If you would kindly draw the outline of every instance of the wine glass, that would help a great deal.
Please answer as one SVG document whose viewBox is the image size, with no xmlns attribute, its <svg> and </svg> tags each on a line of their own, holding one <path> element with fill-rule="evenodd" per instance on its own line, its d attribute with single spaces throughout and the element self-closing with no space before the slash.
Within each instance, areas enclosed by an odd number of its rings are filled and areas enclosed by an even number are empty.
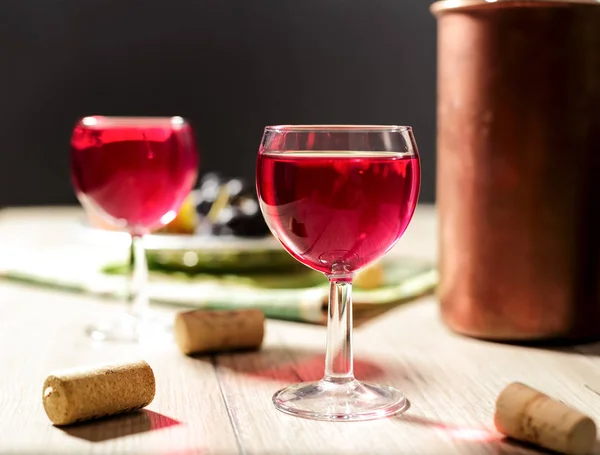
<svg viewBox="0 0 600 455">
<path fill-rule="evenodd" d="M 182 117 L 149 117 L 143 118 L 91 116 L 79 120 L 74 129 L 71 141 L 71 174 L 77 197 L 89 216 L 103 219 L 111 225 L 125 230 L 130 234 L 132 244 L 131 251 L 128 308 L 119 318 L 88 327 L 87 332 L 95 340 L 136 341 L 149 332 L 168 331 L 168 325 L 150 313 L 147 290 L 148 271 L 143 241 L 145 235 L 173 220 L 182 204 L 195 184 L 198 170 L 198 154 L 192 127 Z"/>
<path fill-rule="evenodd" d="M 417 148 L 411 128 L 406 126 L 285 125 L 266 127 L 259 150 L 257 165 L 257 191 L 261 210 L 270 229 L 290 254 L 303 264 L 326 275 L 330 283 L 325 370 L 322 380 L 289 386 L 276 393 L 272 398 L 276 408 L 289 414 L 316 420 L 337 420 L 356 421 L 374 419 L 405 411 L 409 403 L 395 388 L 357 381 L 353 373 L 352 324 L 352 280 L 357 271 L 383 256 L 399 239 L 409 224 L 417 203 L 420 185 L 420 168 Z"/>
</svg>

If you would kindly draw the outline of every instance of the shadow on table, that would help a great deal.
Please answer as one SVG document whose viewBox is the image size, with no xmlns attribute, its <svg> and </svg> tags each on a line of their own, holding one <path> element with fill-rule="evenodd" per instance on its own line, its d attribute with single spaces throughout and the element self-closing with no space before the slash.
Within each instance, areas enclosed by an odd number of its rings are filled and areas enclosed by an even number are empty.
<svg viewBox="0 0 600 455">
<path fill-rule="evenodd" d="M 530 455 L 551 454 L 556 452 L 548 451 L 531 445 L 511 440 L 496 432 L 490 430 L 484 427 L 473 427 L 457 425 L 438 421 L 420 416 L 411 415 L 409 411 L 408 413 L 399 415 L 393 418 L 396 422 L 427 427 L 437 431 L 442 437 L 446 437 L 451 440 L 457 448 L 463 446 L 470 451 L 477 448 L 477 453 L 496 455 Z M 594 450 L 594 454 L 599 453 Z"/>
<path fill-rule="evenodd" d="M 574 354 L 594 356 L 600 356 L 600 341 L 596 338 L 585 340 L 579 340 L 576 342 L 566 339 L 530 341 L 495 340 L 471 337 L 453 332 L 455 334 L 468 340 L 476 340 L 482 343 L 488 343 L 492 345 L 503 345 L 516 347 L 551 351 L 570 354 Z"/>
<path fill-rule="evenodd" d="M 181 422 L 161 414 L 145 409 L 138 411 L 92 421 L 83 422 L 75 425 L 64 427 L 56 427 L 71 436 L 93 442 L 100 442 L 146 432 L 158 430 L 181 424 Z"/>
<path fill-rule="evenodd" d="M 287 382 L 317 381 L 322 378 L 325 366 L 325 352 L 306 349 L 267 347 L 258 351 L 230 353 L 225 353 L 218 356 L 195 356 L 196 360 L 212 362 L 217 366 L 260 379 Z M 358 357 L 354 357 L 354 369 L 356 377 L 362 380 L 373 380 L 385 375 L 384 368 L 372 361 Z"/>
</svg>

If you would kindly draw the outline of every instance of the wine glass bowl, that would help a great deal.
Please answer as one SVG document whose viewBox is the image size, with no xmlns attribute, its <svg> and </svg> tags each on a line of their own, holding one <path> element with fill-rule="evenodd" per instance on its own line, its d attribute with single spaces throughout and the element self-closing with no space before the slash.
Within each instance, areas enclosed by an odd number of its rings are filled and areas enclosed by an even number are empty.
<svg viewBox="0 0 600 455">
<path fill-rule="evenodd" d="M 351 334 L 352 330 L 351 289 L 352 278 L 357 271 L 382 257 L 400 238 L 409 224 L 417 204 L 420 185 L 420 170 L 418 152 L 411 128 L 401 126 L 321 125 L 266 127 L 257 160 L 257 191 L 261 210 L 270 229 L 286 250 L 301 263 L 326 275 L 330 283 L 326 366 L 322 381 L 291 386 L 277 393 L 273 399 L 277 408 L 288 413 L 317 420 L 368 420 L 399 412 L 407 407 L 408 403 L 397 390 L 390 387 L 361 383 L 353 375 Z"/>
<path fill-rule="evenodd" d="M 127 231 L 132 237 L 132 276 L 129 296 L 130 306 L 128 313 L 117 320 L 90 327 L 87 332 L 94 338 L 100 340 L 138 340 L 141 325 L 149 321 L 148 300 L 146 291 L 147 267 L 143 241 L 143 236 L 170 222 L 175 216 L 194 185 L 198 170 L 198 154 L 192 127 L 181 117 L 115 117 L 91 116 L 81 119 L 75 126 L 71 140 L 71 174 L 76 196 L 88 214 L 95 218 L 101 218 L 109 224 Z"/>
<path fill-rule="evenodd" d="M 123 118 L 94 116 L 82 118 L 75 127 L 71 141 L 71 166 L 73 182 L 77 197 L 85 208 L 99 214 L 112 224 L 122 227 L 133 235 L 144 235 L 170 222 L 189 193 L 196 179 L 198 161 L 191 126 L 180 117 L 162 118 Z"/>
</svg>

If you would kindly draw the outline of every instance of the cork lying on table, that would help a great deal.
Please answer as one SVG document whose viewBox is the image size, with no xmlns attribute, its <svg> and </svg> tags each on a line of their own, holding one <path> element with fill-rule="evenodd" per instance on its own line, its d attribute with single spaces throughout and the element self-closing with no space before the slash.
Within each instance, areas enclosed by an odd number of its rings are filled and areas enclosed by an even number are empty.
<svg viewBox="0 0 600 455">
<path fill-rule="evenodd" d="M 217 311 L 197 310 L 180 313 L 176 316 L 174 328 L 175 341 L 184 354 L 194 354 L 245 349 L 257 349 L 261 346 L 264 336 L 264 327 L 265 317 L 262 311 L 255 309 L 245 309 L 243 310 L 221 310 Z"/>
<path fill-rule="evenodd" d="M 496 401 L 495 424 L 499 432 L 515 439 L 535 444 L 544 448 L 571 455 L 585 455 L 591 453 L 596 439 L 596 426 L 592 419 L 567 405 L 521 383 L 516 382 L 509 385 L 501 392 Z"/>
<path fill-rule="evenodd" d="M 155 395 L 155 377 L 151 368 L 144 360 L 130 363 L 116 364 L 106 364 L 87 367 L 70 369 L 54 372 L 47 377 L 43 386 L 43 405 L 48 418 L 56 425 L 66 425 L 85 420 L 104 417 L 116 414 L 132 411 L 146 406 L 151 403 Z"/>
</svg>

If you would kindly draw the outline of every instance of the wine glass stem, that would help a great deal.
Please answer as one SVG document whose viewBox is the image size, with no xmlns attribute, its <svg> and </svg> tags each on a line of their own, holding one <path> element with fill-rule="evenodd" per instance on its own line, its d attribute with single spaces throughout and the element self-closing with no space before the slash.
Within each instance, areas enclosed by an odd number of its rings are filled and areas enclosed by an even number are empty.
<svg viewBox="0 0 600 455">
<path fill-rule="evenodd" d="M 324 380 L 339 383 L 354 381 L 352 339 L 352 283 L 351 278 L 343 278 L 329 277 L 330 283 L 328 311 L 326 360 Z"/>
<path fill-rule="evenodd" d="M 143 237 L 138 235 L 132 235 L 130 265 L 129 291 L 128 296 L 129 310 L 130 314 L 136 318 L 141 318 L 147 313 L 149 306 L 148 291 L 147 287 L 148 279 L 148 266 L 143 241 Z"/>
</svg>

